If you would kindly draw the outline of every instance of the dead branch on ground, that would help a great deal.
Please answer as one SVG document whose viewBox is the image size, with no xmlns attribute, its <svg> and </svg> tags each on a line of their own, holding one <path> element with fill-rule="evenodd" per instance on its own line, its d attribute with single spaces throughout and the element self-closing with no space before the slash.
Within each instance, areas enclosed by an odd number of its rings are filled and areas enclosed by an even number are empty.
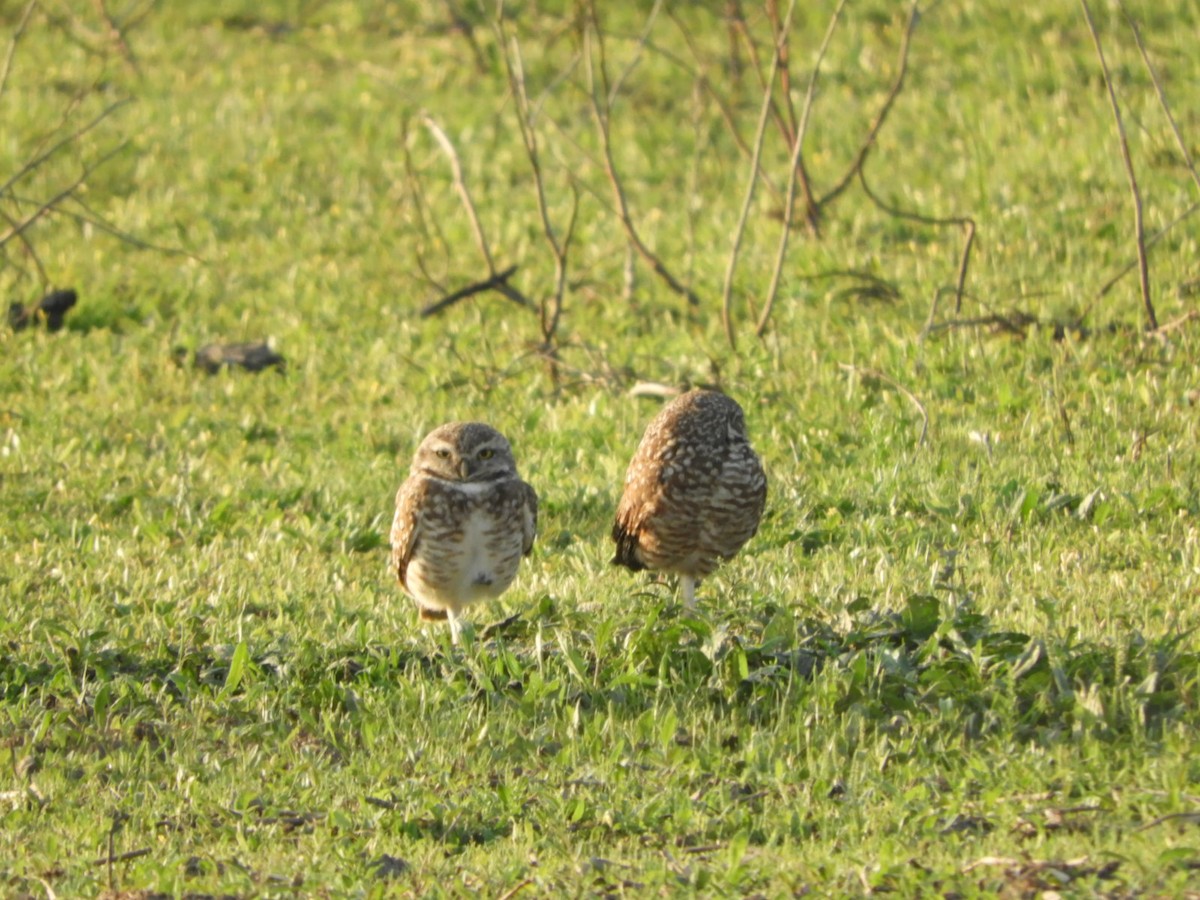
<svg viewBox="0 0 1200 900">
<path fill-rule="evenodd" d="M 672 291 L 684 297 L 693 308 L 701 303 L 698 295 L 689 287 L 679 282 L 662 261 L 646 244 L 635 226 L 621 179 L 615 165 L 611 147 L 609 84 L 603 34 L 600 26 L 595 3 L 590 2 L 587 9 L 586 20 L 582 23 L 586 80 L 586 92 L 599 139 L 604 167 L 612 192 L 618 216 L 630 244 Z"/>
<path fill-rule="evenodd" d="M 1118 134 L 1122 158 L 1129 184 L 1134 211 L 1135 242 L 1137 247 L 1139 278 L 1144 309 L 1146 317 L 1146 331 L 1154 331 L 1159 327 L 1151 296 L 1144 229 L 1142 202 L 1118 100 L 1097 30 L 1087 0 L 1080 0 L 1084 16 L 1095 47 L 1106 87 Z"/>
</svg>

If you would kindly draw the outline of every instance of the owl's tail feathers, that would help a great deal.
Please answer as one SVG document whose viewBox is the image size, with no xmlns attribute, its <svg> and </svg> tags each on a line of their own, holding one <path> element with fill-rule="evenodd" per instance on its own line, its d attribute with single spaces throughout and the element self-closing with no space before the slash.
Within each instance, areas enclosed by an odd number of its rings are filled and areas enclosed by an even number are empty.
<svg viewBox="0 0 1200 900">
<path fill-rule="evenodd" d="M 640 560 L 637 553 L 638 545 L 638 538 L 636 534 L 627 530 L 619 519 L 614 525 L 612 532 L 612 538 L 616 546 L 616 552 L 609 564 L 623 566 L 633 571 L 640 571 L 646 568 L 645 564 Z"/>
<path fill-rule="evenodd" d="M 444 621 L 449 617 L 445 609 L 435 609 L 418 605 L 419 618 L 424 621 Z"/>
</svg>

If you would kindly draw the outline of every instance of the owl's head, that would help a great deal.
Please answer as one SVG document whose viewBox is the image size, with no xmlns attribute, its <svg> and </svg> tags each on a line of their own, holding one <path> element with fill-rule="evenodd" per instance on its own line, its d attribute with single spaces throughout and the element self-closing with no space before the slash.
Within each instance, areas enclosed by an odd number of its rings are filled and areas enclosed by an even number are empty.
<svg viewBox="0 0 1200 900">
<path fill-rule="evenodd" d="M 502 434 L 486 424 L 475 422 L 454 422 L 440 426 L 426 436 L 419 446 L 412 465 L 412 472 L 456 482 L 486 482 L 516 475 L 516 468 L 510 444 Z"/>
</svg>

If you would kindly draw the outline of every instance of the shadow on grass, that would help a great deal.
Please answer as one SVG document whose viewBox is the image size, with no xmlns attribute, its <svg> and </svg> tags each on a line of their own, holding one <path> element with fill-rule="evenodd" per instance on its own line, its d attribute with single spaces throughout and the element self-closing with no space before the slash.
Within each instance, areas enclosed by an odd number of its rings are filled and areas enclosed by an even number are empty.
<svg viewBox="0 0 1200 900">
<path fill-rule="evenodd" d="M 312 709 L 332 708 L 357 715 L 356 693 L 387 693 L 401 684 L 429 683 L 469 701 L 530 703 L 566 709 L 613 708 L 618 714 L 639 715 L 671 696 L 690 703 L 701 697 L 719 713 L 761 722 L 792 714 L 800 701 L 829 703 L 830 711 L 886 727 L 900 719 L 926 718 L 973 738 L 1006 729 L 1019 740 L 1048 741 L 1082 728 L 1101 738 L 1137 733 L 1152 737 L 1170 723 L 1195 713 L 1200 697 L 1200 657 L 1184 634 L 1150 639 L 1135 633 L 1118 643 L 1040 637 L 998 628 L 968 602 L 917 594 L 895 611 L 879 611 L 862 597 L 827 615 L 801 617 L 794 609 L 765 602 L 738 629 L 692 616 L 671 602 L 653 601 L 634 624 L 621 620 L 591 621 L 576 613 L 564 617 L 547 597 L 526 614 L 482 629 L 461 648 L 425 639 L 396 646 L 340 645 L 282 638 L 260 648 L 243 644 L 182 649 L 166 645 L 153 652 L 114 645 L 104 630 L 27 647 L 11 641 L 0 655 L 0 695 L 7 704 L 31 701 L 45 710 L 63 702 L 89 708 L 97 719 L 120 698 L 155 706 L 196 702 L 231 707 L 247 691 Z"/>
</svg>

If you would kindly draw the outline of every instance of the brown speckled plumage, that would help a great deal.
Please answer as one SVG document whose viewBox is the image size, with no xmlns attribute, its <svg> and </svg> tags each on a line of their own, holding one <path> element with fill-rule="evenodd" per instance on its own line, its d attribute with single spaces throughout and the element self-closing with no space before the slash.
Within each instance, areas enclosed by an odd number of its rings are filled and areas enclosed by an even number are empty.
<svg viewBox="0 0 1200 900">
<path fill-rule="evenodd" d="M 449 619 L 453 641 L 458 642 L 460 612 L 470 604 L 500 596 L 514 580 L 522 556 L 530 553 L 537 527 L 537 493 L 518 476 L 508 441 L 492 427 L 474 422 L 444 424 L 426 436 L 418 449 L 409 476 L 397 493 L 396 510 L 391 532 L 391 566 L 402 587 L 415 601 L 423 619 Z"/>
<path fill-rule="evenodd" d="M 628 468 L 612 534 L 617 549 L 613 562 L 635 571 L 648 568 L 680 575 L 687 605 L 692 605 L 696 581 L 712 573 L 722 561 L 732 558 L 756 532 L 765 504 L 766 478 L 758 458 L 747 439 L 743 412 L 737 402 L 718 392 L 695 389 L 673 400 L 650 422 Z"/>
</svg>

